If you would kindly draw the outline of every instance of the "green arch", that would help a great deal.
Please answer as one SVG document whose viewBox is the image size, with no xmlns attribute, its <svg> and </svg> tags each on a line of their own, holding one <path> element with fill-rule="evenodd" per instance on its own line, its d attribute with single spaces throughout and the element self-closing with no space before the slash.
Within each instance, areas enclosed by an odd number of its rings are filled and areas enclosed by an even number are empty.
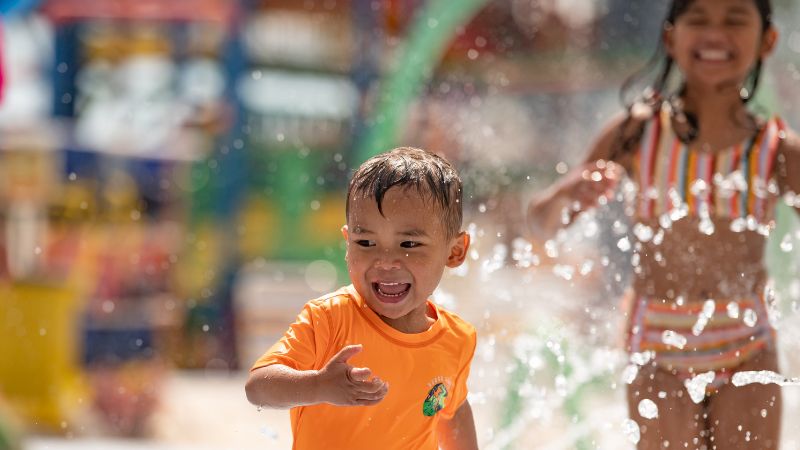
<svg viewBox="0 0 800 450">
<path fill-rule="evenodd" d="M 408 37 L 399 51 L 399 56 L 387 79 L 381 83 L 378 105 L 365 134 L 357 148 L 355 165 L 383 151 L 396 146 L 399 131 L 410 104 L 418 95 L 421 85 L 430 78 L 443 52 L 458 28 L 468 22 L 489 0 L 430 0 L 419 12 L 409 28 Z"/>
</svg>

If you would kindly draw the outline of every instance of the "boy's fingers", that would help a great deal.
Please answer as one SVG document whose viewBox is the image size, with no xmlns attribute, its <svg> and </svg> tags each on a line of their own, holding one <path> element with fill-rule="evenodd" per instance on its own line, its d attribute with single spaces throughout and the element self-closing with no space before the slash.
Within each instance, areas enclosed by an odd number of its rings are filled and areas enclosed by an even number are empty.
<svg viewBox="0 0 800 450">
<path fill-rule="evenodd" d="M 360 392 L 367 393 L 373 393 L 378 392 L 385 387 L 386 383 L 376 377 L 375 379 L 363 382 L 359 382 L 355 385 L 355 389 Z"/>
<path fill-rule="evenodd" d="M 372 393 L 368 393 L 364 392 L 357 395 L 357 401 L 367 401 L 376 402 L 382 400 L 386 396 L 388 392 L 388 388 L 384 385 L 377 391 Z"/>
<path fill-rule="evenodd" d="M 344 347 L 335 355 L 331 359 L 328 364 L 339 363 L 346 363 L 348 359 L 362 351 L 363 347 L 359 344 L 355 345 L 349 345 Z"/>
</svg>

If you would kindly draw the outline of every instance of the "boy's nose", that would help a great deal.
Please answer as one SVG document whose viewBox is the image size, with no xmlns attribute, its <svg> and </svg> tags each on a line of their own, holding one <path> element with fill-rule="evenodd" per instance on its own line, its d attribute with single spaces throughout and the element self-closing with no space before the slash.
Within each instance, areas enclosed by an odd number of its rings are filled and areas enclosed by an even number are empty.
<svg viewBox="0 0 800 450">
<path fill-rule="evenodd" d="M 376 259 L 375 264 L 376 268 L 389 269 L 394 269 L 400 267 L 400 260 L 401 254 L 397 252 L 387 250 L 380 253 Z"/>
</svg>

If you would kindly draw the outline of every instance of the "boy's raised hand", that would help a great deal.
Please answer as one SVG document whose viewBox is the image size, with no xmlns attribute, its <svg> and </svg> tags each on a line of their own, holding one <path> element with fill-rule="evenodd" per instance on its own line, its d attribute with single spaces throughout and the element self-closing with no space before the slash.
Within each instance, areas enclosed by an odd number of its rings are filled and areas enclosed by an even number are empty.
<svg viewBox="0 0 800 450">
<path fill-rule="evenodd" d="M 367 406 L 376 404 L 384 398 L 388 391 L 388 384 L 377 377 L 371 378 L 372 374 L 370 368 L 357 368 L 346 363 L 351 357 L 362 351 L 362 345 L 350 345 L 342 348 L 337 354 L 333 356 L 323 368 L 318 371 L 318 391 L 321 401 L 342 406 Z"/>
</svg>

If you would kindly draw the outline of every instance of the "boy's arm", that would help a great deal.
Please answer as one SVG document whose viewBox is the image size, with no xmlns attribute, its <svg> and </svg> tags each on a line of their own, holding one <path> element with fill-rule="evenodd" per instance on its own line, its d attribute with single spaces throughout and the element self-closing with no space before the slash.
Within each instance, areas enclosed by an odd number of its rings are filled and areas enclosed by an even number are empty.
<svg viewBox="0 0 800 450">
<path fill-rule="evenodd" d="M 343 348 L 320 370 L 297 370 L 281 364 L 274 364 L 256 369 L 251 372 L 245 388 L 248 400 L 258 406 L 281 409 L 324 403 L 345 406 L 364 406 L 376 404 L 382 400 L 388 391 L 388 384 L 376 377 L 372 378 L 371 369 L 351 367 L 346 360 L 363 350 L 360 345 L 351 345 Z"/>
<path fill-rule="evenodd" d="M 469 450 L 478 449 L 476 433 L 472 411 L 469 402 L 465 400 L 450 420 L 444 419 L 440 420 L 438 427 L 438 432 L 440 448 L 446 450 Z"/>
</svg>

